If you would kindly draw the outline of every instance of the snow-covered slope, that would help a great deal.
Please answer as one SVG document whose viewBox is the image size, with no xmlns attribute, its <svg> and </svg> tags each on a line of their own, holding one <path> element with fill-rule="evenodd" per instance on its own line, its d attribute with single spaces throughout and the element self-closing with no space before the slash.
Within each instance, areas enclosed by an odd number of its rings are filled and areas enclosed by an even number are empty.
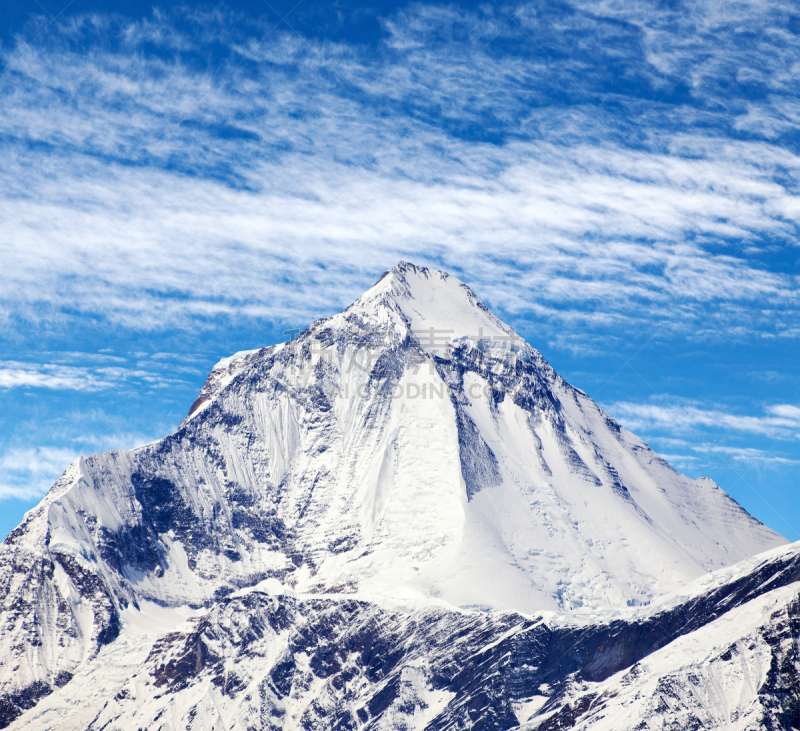
<svg viewBox="0 0 800 731">
<path fill-rule="evenodd" d="M 654 645 L 651 652 L 628 657 L 614 674 L 593 672 L 592 659 L 564 684 L 523 727 L 524 731 L 550 731 L 569 727 L 584 731 L 644 731 L 668 729 L 718 729 L 726 731 L 785 730 L 800 728 L 800 569 L 800 550 L 798 544 L 763 555 L 763 560 L 742 562 L 735 570 L 718 572 L 695 584 L 681 602 L 670 596 L 665 603 L 674 606 L 649 609 L 654 626 L 663 632 L 664 642 Z M 628 628 L 617 634 L 622 643 L 641 636 L 641 619 L 635 630 Z M 683 625 L 681 633 L 670 633 L 670 615 Z"/>
<path fill-rule="evenodd" d="M 314 324 L 295 341 L 233 356 L 216 365 L 189 415 L 173 435 L 130 452 L 117 451 L 79 459 L 4 543 L 0 555 L 3 631 L 0 640 L 0 722 L 8 721 L 107 651 L 132 611 L 154 604 L 169 609 L 209 607 L 232 592 L 264 582 L 296 596 L 346 597 L 381 611 L 430 611 L 430 606 L 594 614 L 646 603 L 705 573 L 786 542 L 750 516 L 710 480 L 691 480 L 679 474 L 577 389 L 564 382 L 532 347 L 492 315 L 468 287 L 446 274 L 401 262 L 344 312 Z"/>
</svg>

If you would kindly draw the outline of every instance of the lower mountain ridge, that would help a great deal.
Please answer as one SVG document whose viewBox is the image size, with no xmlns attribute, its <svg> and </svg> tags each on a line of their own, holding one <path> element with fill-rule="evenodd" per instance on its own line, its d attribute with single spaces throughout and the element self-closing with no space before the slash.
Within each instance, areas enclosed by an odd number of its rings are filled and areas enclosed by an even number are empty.
<svg viewBox="0 0 800 731">
<path fill-rule="evenodd" d="M 692 480 L 678 473 L 584 394 L 561 379 L 539 353 L 495 317 L 467 286 L 447 274 L 401 262 L 349 308 L 312 326 L 293 341 L 221 360 L 175 434 L 141 448 L 79 458 L 0 547 L 0 727 L 36 729 L 703 729 L 800 728 L 798 657 L 800 550 L 750 516 L 710 480 Z"/>
</svg>

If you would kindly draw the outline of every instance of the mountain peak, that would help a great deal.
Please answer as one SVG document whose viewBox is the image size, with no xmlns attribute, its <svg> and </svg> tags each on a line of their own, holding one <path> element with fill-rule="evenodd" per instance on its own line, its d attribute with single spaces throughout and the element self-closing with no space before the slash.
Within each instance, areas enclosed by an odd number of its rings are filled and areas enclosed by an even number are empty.
<svg viewBox="0 0 800 731">
<path fill-rule="evenodd" d="M 428 277 L 434 273 L 441 276 L 441 278 L 446 278 L 450 275 L 447 272 L 429 269 L 428 267 L 416 265 L 414 263 L 403 260 L 399 260 L 389 272 L 403 276 L 408 275 L 418 275 Z"/>
<path fill-rule="evenodd" d="M 236 425 L 234 443 L 251 445 L 243 456 L 230 444 L 232 470 L 241 473 L 240 461 L 257 462 L 246 469 L 259 477 L 247 490 L 268 497 L 293 539 L 292 554 L 300 563 L 292 586 L 320 592 L 347 584 L 366 597 L 386 597 L 386 575 L 398 583 L 387 597 L 441 598 L 460 606 L 566 609 L 609 607 L 644 602 L 706 571 L 781 542 L 781 538 L 749 516 L 714 484 L 694 481 L 678 473 L 624 429 L 587 396 L 558 377 L 541 355 L 496 317 L 467 285 L 448 273 L 401 261 L 344 311 L 316 323 L 295 342 L 266 349 L 213 372 L 205 402 L 188 424 L 203 444 L 209 430 Z"/>
<path fill-rule="evenodd" d="M 384 273 L 377 283 L 340 315 L 346 316 L 357 313 L 370 323 L 385 319 L 387 310 L 396 316 L 396 325 L 413 333 L 424 348 L 427 341 L 435 341 L 439 343 L 461 341 L 490 342 L 514 337 L 513 329 L 497 318 L 473 291 L 470 287 L 448 273 L 401 260 L 391 269 Z"/>
</svg>

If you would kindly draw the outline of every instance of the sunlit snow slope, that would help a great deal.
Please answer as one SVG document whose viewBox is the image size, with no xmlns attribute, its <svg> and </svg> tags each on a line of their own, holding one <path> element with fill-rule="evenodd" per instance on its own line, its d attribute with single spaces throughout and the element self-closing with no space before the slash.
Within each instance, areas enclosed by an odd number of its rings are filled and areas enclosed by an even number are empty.
<svg viewBox="0 0 800 731">
<path fill-rule="evenodd" d="M 784 542 L 781 537 L 758 523 L 709 480 L 694 481 L 680 475 L 582 393 L 562 380 L 536 351 L 495 318 L 466 286 L 447 274 L 400 263 L 345 312 L 316 324 L 296 342 L 227 362 L 212 376 L 205 401 L 189 420 L 203 419 L 203 410 L 242 420 L 238 433 L 247 435 L 249 450 L 225 444 L 226 461 L 242 472 L 241 483 L 269 500 L 303 562 L 293 578 L 303 590 L 349 587 L 363 596 L 440 597 L 455 604 L 522 609 L 612 607 L 645 601 L 705 572 Z"/>
<path fill-rule="evenodd" d="M 296 594 L 346 595 L 401 610 L 430 605 L 519 610 L 597 611 L 637 605 L 674 590 L 702 574 L 786 542 L 753 518 L 710 480 L 692 480 L 678 473 L 584 394 L 562 380 L 538 353 L 496 318 L 465 284 L 445 274 L 401 262 L 344 312 L 315 323 L 295 341 L 233 356 L 217 365 L 187 418 L 173 435 L 130 452 L 117 451 L 79 459 L 3 544 L 0 565 L 3 588 L 0 682 L 8 693 L 27 692 L 33 700 L 68 680 L 77 667 L 118 636 L 121 614 L 149 601 L 165 607 L 208 606 L 230 592 L 268 579 Z"/>
</svg>

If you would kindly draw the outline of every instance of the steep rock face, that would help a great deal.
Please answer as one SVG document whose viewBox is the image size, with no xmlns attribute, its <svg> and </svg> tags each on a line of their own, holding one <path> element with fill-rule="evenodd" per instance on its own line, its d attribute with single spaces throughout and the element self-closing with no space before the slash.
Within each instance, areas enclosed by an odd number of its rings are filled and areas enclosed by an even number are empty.
<svg viewBox="0 0 800 731">
<path fill-rule="evenodd" d="M 54 502 L 72 488 L 78 478 L 78 468 L 73 464 L 56 484 L 40 506 L 29 514 L 24 522 L 6 538 L 0 557 L 0 688 L 0 726 L 5 726 L 24 711 L 34 706 L 40 698 L 69 682 L 76 668 L 95 657 L 99 649 L 116 638 L 120 630 L 118 606 L 102 578 L 78 557 L 61 551 L 53 541 L 46 515 Z"/>
<path fill-rule="evenodd" d="M 165 607 L 207 607 L 233 592 L 269 579 L 299 594 L 341 595 L 407 610 L 437 600 L 458 606 L 511 610 L 598 611 L 645 603 L 704 573 L 784 542 L 782 538 L 753 519 L 711 481 L 681 476 L 582 393 L 562 380 L 537 352 L 492 315 L 469 288 L 446 274 L 401 263 L 343 313 L 314 323 L 296 341 L 228 357 L 215 367 L 190 413 L 173 435 L 130 452 L 116 451 L 84 458 L 72 465 L 42 503 L 4 543 L 0 555 L 3 635 L 0 641 L 0 713 L 6 722 L 62 683 L 118 634 L 121 614 L 149 601 Z"/>
<path fill-rule="evenodd" d="M 570 682 L 570 691 L 561 698 L 557 709 L 540 721 L 535 718 L 525 728 L 531 731 L 552 731 L 569 728 L 599 731 L 713 729 L 766 729 L 775 731 L 800 727 L 800 656 L 797 645 L 800 634 L 800 599 L 798 584 L 771 591 L 741 607 L 737 607 L 702 629 L 689 633 L 602 683 Z"/>
</svg>

